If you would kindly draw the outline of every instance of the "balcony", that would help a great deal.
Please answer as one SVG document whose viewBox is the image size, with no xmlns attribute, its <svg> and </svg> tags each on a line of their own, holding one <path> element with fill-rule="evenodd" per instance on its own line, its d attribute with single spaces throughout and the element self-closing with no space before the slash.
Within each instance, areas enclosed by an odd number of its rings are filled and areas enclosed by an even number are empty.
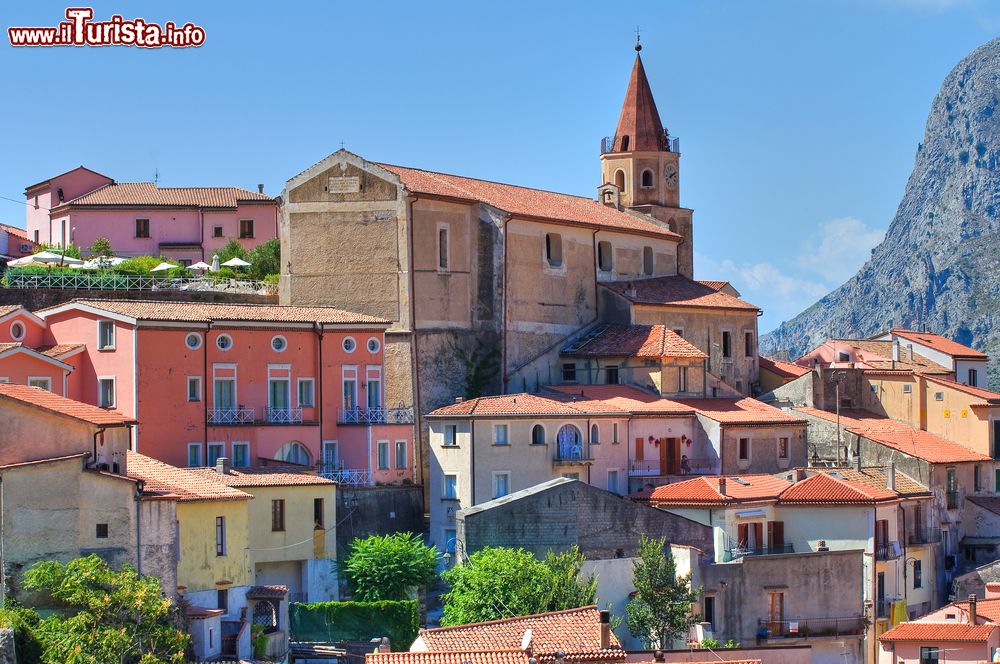
<svg viewBox="0 0 1000 664">
<path fill-rule="evenodd" d="M 941 540 L 941 530 L 938 528 L 920 528 L 915 530 L 908 535 L 908 544 L 911 546 L 918 546 L 939 543 Z"/>
<path fill-rule="evenodd" d="M 657 477 L 669 475 L 710 475 L 717 474 L 718 466 L 718 460 L 709 458 L 689 458 L 687 462 L 687 469 L 682 465 L 684 461 L 678 461 L 676 469 L 671 469 L 665 459 L 661 465 L 661 460 L 632 460 L 629 465 L 629 476 L 634 477 Z"/>
<path fill-rule="evenodd" d="M 726 550 L 726 562 L 730 562 L 745 557 L 753 556 L 776 555 L 794 553 L 794 548 L 792 544 L 784 544 L 771 547 L 742 547 L 736 546 Z"/>
<path fill-rule="evenodd" d="M 876 544 L 875 549 L 876 560 L 881 561 L 886 561 L 893 560 L 901 556 L 901 548 L 898 541 L 888 541 L 890 542 L 878 543 Z"/>
<path fill-rule="evenodd" d="M 347 469 L 337 466 L 322 465 L 318 474 L 321 476 L 339 483 L 346 486 L 370 486 L 374 484 L 371 471 L 364 469 Z"/>
<path fill-rule="evenodd" d="M 582 443 L 560 443 L 556 450 L 557 455 L 554 459 L 554 463 L 558 465 L 561 464 L 571 465 L 576 464 L 591 464 L 593 460 Z"/>
<path fill-rule="evenodd" d="M 339 424 L 358 424 L 362 425 L 385 424 L 414 424 L 414 411 L 412 407 L 399 406 L 394 408 L 384 407 L 362 408 L 346 408 L 341 410 Z"/>
<path fill-rule="evenodd" d="M 253 424 L 255 419 L 255 409 L 251 408 L 237 407 L 239 408 L 231 408 L 213 409 L 208 411 L 208 422 L 211 424 L 231 424 L 236 425 Z"/>
<path fill-rule="evenodd" d="M 601 155 L 615 152 L 627 152 L 632 148 L 617 136 L 611 136 L 601 138 Z M 660 150 L 668 152 L 679 152 L 679 138 L 671 138 L 665 130 L 660 138 Z"/>
<path fill-rule="evenodd" d="M 865 629 L 865 621 L 862 616 L 848 617 L 815 619 L 783 620 L 778 621 L 763 619 L 758 619 L 758 640 L 791 639 L 841 638 L 846 637 L 863 636 Z"/>
<path fill-rule="evenodd" d="M 302 408 L 265 408 L 265 421 L 271 424 L 302 424 Z"/>
</svg>

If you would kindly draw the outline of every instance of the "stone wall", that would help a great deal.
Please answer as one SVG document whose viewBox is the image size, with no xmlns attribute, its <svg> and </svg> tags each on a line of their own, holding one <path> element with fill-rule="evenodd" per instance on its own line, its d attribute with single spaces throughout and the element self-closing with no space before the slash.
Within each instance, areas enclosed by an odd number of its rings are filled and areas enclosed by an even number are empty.
<svg viewBox="0 0 1000 664">
<path fill-rule="evenodd" d="M 340 485 L 337 490 L 339 502 L 337 508 L 338 522 L 336 530 L 337 546 L 337 558 L 342 559 L 346 554 L 348 546 L 353 539 L 398 532 L 411 532 L 419 534 L 424 532 L 423 490 L 420 486 L 351 487 Z"/>
</svg>

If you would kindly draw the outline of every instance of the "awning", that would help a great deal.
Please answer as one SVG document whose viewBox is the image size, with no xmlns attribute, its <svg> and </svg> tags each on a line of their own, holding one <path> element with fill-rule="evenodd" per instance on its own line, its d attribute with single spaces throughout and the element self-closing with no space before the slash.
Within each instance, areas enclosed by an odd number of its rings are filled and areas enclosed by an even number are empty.
<svg viewBox="0 0 1000 664">
<path fill-rule="evenodd" d="M 748 510 L 737 511 L 735 514 L 736 518 L 743 519 L 762 518 L 766 516 L 765 510 L 761 509 L 752 509 Z"/>
</svg>

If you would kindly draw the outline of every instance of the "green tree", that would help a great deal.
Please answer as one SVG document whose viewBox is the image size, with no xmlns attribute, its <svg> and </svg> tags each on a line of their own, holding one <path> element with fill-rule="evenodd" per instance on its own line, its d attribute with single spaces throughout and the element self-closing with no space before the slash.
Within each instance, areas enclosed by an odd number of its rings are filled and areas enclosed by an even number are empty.
<svg viewBox="0 0 1000 664">
<path fill-rule="evenodd" d="M 43 593 L 57 602 L 63 609 L 39 621 L 33 630 L 42 650 L 42 661 L 48 664 L 103 664 L 110 662 L 152 664 L 164 662 L 182 662 L 190 639 L 183 630 L 178 609 L 161 591 L 159 580 L 151 576 L 141 576 L 129 565 L 116 572 L 95 554 L 65 563 L 43 561 L 32 566 L 24 574 L 25 588 Z"/>
<path fill-rule="evenodd" d="M 90 247 L 89 252 L 91 256 L 100 257 L 110 257 L 114 256 L 113 248 L 109 239 L 104 237 L 97 237 Z"/>
<path fill-rule="evenodd" d="M 247 252 L 244 246 L 236 239 L 230 239 L 217 254 L 220 260 L 220 264 L 225 262 L 235 257 L 240 259 L 247 260 Z"/>
<path fill-rule="evenodd" d="M 580 571 L 585 558 L 576 547 L 567 552 L 559 554 L 549 553 L 544 561 L 540 561 L 531 553 L 522 549 L 487 547 L 473 554 L 467 561 L 446 571 L 442 576 L 451 589 L 444 597 L 443 626 L 493 620 L 589 605 L 595 602 L 596 580 L 593 576 L 581 577 Z"/>
<path fill-rule="evenodd" d="M 276 275 L 280 273 L 280 241 L 276 238 L 272 238 L 249 251 L 245 260 L 251 263 L 250 272 L 252 277 L 257 280 L 263 280 L 270 275 Z"/>
<path fill-rule="evenodd" d="M 691 588 L 690 575 L 678 576 L 673 558 L 666 546 L 666 538 L 652 539 L 643 534 L 640 541 L 639 558 L 634 564 L 634 582 L 636 593 L 626 606 L 626 621 L 633 636 L 643 639 L 649 648 L 669 648 L 673 640 L 684 635 L 698 617 L 692 612 L 692 604 L 698 600 L 701 590 Z"/>
<path fill-rule="evenodd" d="M 411 592 L 416 588 L 427 585 L 434 580 L 439 556 L 436 548 L 426 545 L 414 533 L 401 533 L 381 536 L 377 535 L 351 541 L 349 552 L 343 565 L 343 571 L 349 582 L 352 593 L 357 600 L 364 602 L 408 599 Z"/>
</svg>

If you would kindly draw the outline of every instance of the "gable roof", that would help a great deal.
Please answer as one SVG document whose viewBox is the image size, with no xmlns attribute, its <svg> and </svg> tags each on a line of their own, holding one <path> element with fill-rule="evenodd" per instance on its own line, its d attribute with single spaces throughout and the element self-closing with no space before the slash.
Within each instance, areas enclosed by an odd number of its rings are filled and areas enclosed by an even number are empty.
<svg viewBox="0 0 1000 664">
<path fill-rule="evenodd" d="M 223 483 L 188 469 L 175 467 L 130 450 L 127 454 L 126 466 L 128 475 L 144 482 L 144 493 L 153 497 L 168 497 L 183 502 L 246 500 L 252 499 L 252 495 L 227 486 Z"/>
<path fill-rule="evenodd" d="M 0 344 L 0 360 L 16 354 L 29 356 L 33 359 L 55 366 L 65 371 L 72 371 L 74 367 L 58 359 L 58 356 L 25 345 L 21 342 L 4 342 Z"/>
<path fill-rule="evenodd" d="M 966 499 L 979 507 L 995 514 L 1000 515 L 1000 496 L 983 496 L 967 495 Z"/>
<path fill-rule="evenodd" d="M 578 608 L 457 626 L 421 630 L 418 640 L 411 649 L 415 651 L 425 650 L 431 652 L 467 652 L 471 651 L 519 649 L 526 629 L 531 629 L 533 654 L 540 661 L 552 661 L 557 650 L 566 653 L 568 660 L 609 661 L 624 660 L 625 653 L 612 631 L 610 635 L 610 648 L 601 648 L 601 631 L 600 612 L 595 604 Z"/>
<path fill-rule="evenodd" d="M 980 404 L 970 404 L 973 405 L 1000 405 L 1000 393 L 983 388 L 971 386 L 956 382 L 956 381 L 935 376 L 926 376 L 929 381 L 981 399 L 986 403 Z"/>
<path fill-rule="evenodd" d="M 335 486 L 336 482 L 318 475 L 304 472 L 299 472 L 278 468 L 257 467 L 259 468 L 231 468 L 227 474 L 221 474 L 214 468 L 193 468 L 188 470 L 205 478 L 234 488 L 275 487 L 298 486 Z"/>
<path fill-rule="evenodd" d="M 276 199 L 265 194 L 236 187 L 158 187 L 154 182 L 142 182 L 124 183 L 113 182 L 54 207 L 160 207 L 183 208 L 235 208 L 241 203 L 276 203 Z"/>
<path fill-rule="evenodd" d="M 25 189 L 25 193 L 26 193 L 38 187 L 49 183 L 54 180 L 74 172 L 81 170 L 97 175 L 113 182 L 111 178 L 103 174 L 81 165 L 79 166 L 31 185 L 28 185 Z"/>
<path fill-rule="evenodd" d="M 827 469 L 816 469 L 820 472 L 832 475 L 836 474 L 841 476 L 852 483 L 879 489 L 887 489 L 888 484 L 885 467 L 864 467 L 860 470 L 852 467 L 842 467 Z M 895 492 L 902 497 L 926 497 L 932 495 L 929 489 L 904 473 L 897 468 L 895 472 Z"/>
<path fill-rule="evenodd" d="M 559 394 L 561 399 L 567 399 L 577 408 L 587 412 L 610 410 L 637 415 L 685 416 L 694 414 L 694 409 L 677 401 L 664 398 L 633 386 L 617 384 L 583 384 L 579 385 L 562 385 L 545 387 L 545 394 Z"/>
<path fill-rule="evenodd" d="M 701 415 L 725 425 L 806 425 L 806 419 L 795 416 L 783 410 L 749 397 L 739 399 L 719 398 L 677 399 L 673 401 L 694 409 Z"/>
<path fill-rule="evenodd" d="M 589 412 L 568 403 L 566 399 L 527 393 L 480 397 L 461 401 L 437 409 L 428 414 L 429 417 L 460 416 L 529 416 L 560 415 L 578 417 L 585 417 Z M 624 414 L 617 410 L 611 410 L 611 414 Z"/>
<path fill-rule="evenodd" d="M 27 231 L 25 229 L 7 224 L 0 223 L 0 229 L 7 232 L 8 234 L 13 235 L 24 241 L 36 246 L 34 241 L 29 239 Z"/>
<path fill-rule="evenodd" d="M 588 338 L 581 342 L 574 343 L 564 348 L 562 354 L 567 356 L 582 357 L 610 357 L 665 358 L 689 358 L 702 359 L 707 358 L 706 354 L 664 325 L 607 325 Z"/>
<path fill-rule="evenodd" d="M 761 370 L 766 370 L 782 378 L 793 379 L 811 373 L 811 369 L 793 363 L 766 357 L 762 355 L 759 358 L 759 366 Z"/>
<path fill-rule="evenodd" d="M 792 483 L 784 479 L 765 474 L 753 474 L 727 477 L 705 476 L 664 485 L 655 488 L 649 498 L 650 504 L 657 507 L 664 506 L 722 506 L 745 503 L 774 502 Z M 720 479 L 725 479 L 725 494 L 720 489 Z"/>
<path fill-rule="evenodd" d="M 375 164 L 398 176 L 406 188 L 415 193 L 485 203 L 516 217 L 630 233 L 637 233 L 681 241 L 681 236 L 656 223 L 651 217 L 605 205 L 592 198 L 578 196 L 395 165 L 380 163 Z"/>
<path fill-rule="evenodd" d="M 941 365 L 920 354 L 916 350 L 912 353 L 899 353 L 900 359 L 893 360 L 893 342 L 889 340 L 867 339 L 831 339 L 820 346 L 831 344 L 835 348 L 838 343 L 855 348 L 856 366 L 875 370 L 904 371 L 908 370 L 916 373 L 934 375 L 934 374 L 951 375 L 951 369 Z M 834 364 L 846 367 L 846 363 L 835 361 Z"/>
<path fill-rule="evenodd" d="M 896 492 L 850 481 L 836 473 L 821 472 L 793 484 L 780 495 L 779 503 L 784 504 L 811 505 L 841 505 L 870 504 L 897 500 L 899 496 Z"/>
<path fill-rule="evenodd" d="M 9 383 L 11 384 L 0 384 L 0 400 L 7 399 L 19 402 L 23 404 L 98 426 L 125 426 L 136 423 L 135 419 L 124 415 L 116 411 L 106 409 L 65 398 L 41 388 Z"/>
<path fill-rule="evenodd" d="M 879 637 L 880 641 L 890 642 L 905 641 L 938 642 L 942 641 L 955 642 L 985 642 L 990 638 L 997 626 L 993 624 L 983 624 L 971 625 L 967 623 L 953 622 L 944 623 L 936 622 L 923 622 L 919 621 L 904 622 L 888 630 Z"/>
<path fill-rule="evenodd" d="M 512 649 L 441 652 L 384 652 L 365 653 L 365 664 L 528 664 L 528 655 L 517 647 Z"/>
<path fill-rule="evenodd" d="M 890 334 L 927 347 L 958 359 L 988 360 L 988 356 L 981 352 L 940 335 L 932 333 L 909 330 L 902 328 L 891 328 Z"/>
<path fill-rule="evenodd" d="M 712 288 L 703 283 L 678 275 L 626 281 L 599 282 L 599 285 L 612 291 L 629 301 L 636 304 L 664 306 L 736 310 L 751 312 L 761 311 L 758 307 L 723 291 Z"/>
<path fill-rule="evenodd" d="M 640 56 L 637 52 L 625 97 L 617 125 L 613 148 L 615 152 L 645 151 L 649 152 L 664 151 L 665 133 Z M 631 140 L 625 143 L 630 136 Z"/>
</svg>

